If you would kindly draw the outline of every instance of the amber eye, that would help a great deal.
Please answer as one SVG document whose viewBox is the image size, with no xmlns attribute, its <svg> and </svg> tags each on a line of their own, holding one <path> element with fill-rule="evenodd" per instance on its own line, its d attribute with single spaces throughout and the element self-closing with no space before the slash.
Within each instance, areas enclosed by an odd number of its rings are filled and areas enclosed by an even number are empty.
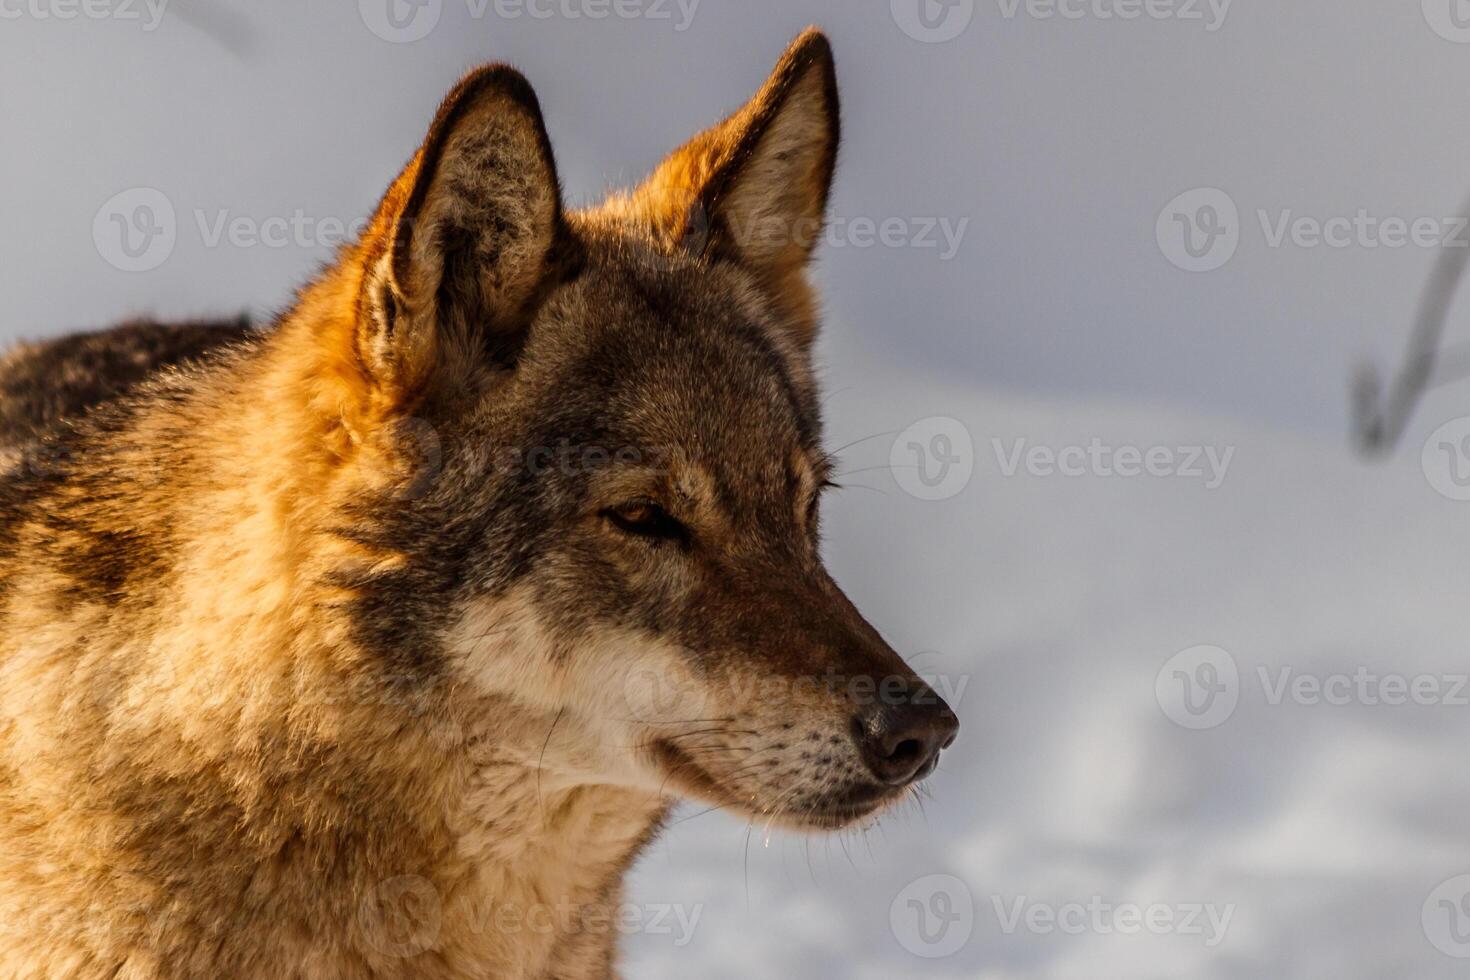
<svg viewBox="0 0 1470 980">
<path fill-rule="evenodd" d="M 603 516 L 615 527 L 627 534 L 654 540 L 666 540 L 688 543 L 690 536 L 688 528 L 670 515 L 661 507 L 647 500 L 628 503 L 603 511 Z"/>
</svg>

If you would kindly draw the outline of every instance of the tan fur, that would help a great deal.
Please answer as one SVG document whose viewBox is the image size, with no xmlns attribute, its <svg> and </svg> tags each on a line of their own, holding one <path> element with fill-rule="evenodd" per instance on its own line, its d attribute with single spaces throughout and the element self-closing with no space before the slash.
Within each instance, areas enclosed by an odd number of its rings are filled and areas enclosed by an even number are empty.
<svg viewBox="0 0 1470 980">
<path fill-rule="evenodd" d="M 585 214 L 565 215 L 538 107 L 521 77 L 499 66 L 480 70 L 455 89 L 364 235 L 300 297 L 276 329 L 209 368 L 161 371 L 114 421 L 106 404 L 88 421 L 73 479 L 34 484 L 48 505 L 0 528 L 0 977 L 603 980 L 613 976 L 622 876 L 680 795 L 807 827 L 836 827 L 878 812 L 901 788 L 850 801 L 840 794 L 863 778 L 851 701 L 820 679 L 826 670 L 912 676 L 820 568 L 813 511 L 827 465 L 793 416 L 813 393 L 808 348 L 816 316 L 803 271 L 813 245 L 799 225 L 821 220 L 836 147 L 835 83 L 825 38 L 806 34 L 748 108 L 679 152 L 637 193 Z M 583 602 L 571 545 L 516 585 L 461 592 L 433 631 L 431 663 L 414 662 L 408 639 L 366 640 L 362 605 L 376 584 L 423 561 L 413 540 L 377 537 L 366 509 L 421 494 L 441 448 L 418 414 L 465 405 L 505 430 L 558 383 L 570 350 L 603 330 L 595 283 L 558 291 L 594 241 L 710 285 L 709 306 L 770 333 L 771 364 L 739 390 L 781 407 L 763 427 L 740 428 L 739 410 L 720 415 L 718 450 L 750 456 L 749 507 L 734 507 L 711 458 L 678 443 L 680 411 L 720 379 L 681 379 L 633 415 L 662 453 L 645 465 L 606 467 L 585 476 L 583 511 L 565 516 L 564 534 L 650 597 L 692 595 L 693 623 L 715 635 L 701 659 L 680 639 L 634 618 L 571 630 L 564 605 Z M 642 498 L 665 500 L 700 538 L 702 563 L 652 564 L 655 546 L 631 541 L 602 515 Z M 715 257 L 681 253 L 675 218 L 697 199 L 710 204 Z M 468 437 L 454 447 L 463 473 L 487 473 L 489 446 Z M 777 545 L 753 537 L 751 509 L 776 499 Z M 520 361 L 516 348 L 532 315 L 551 337 Z M 99 549 L 127 549 L 112 571 Z M 457 502 L 478 503 L 469 479 Z M 792 446 L 764 459 L 776 437 Z"/>
<path fill-rule="evenodd" d="M 757 96 L 725 121 L 700 134 L 669 157 L 640 188 L 608 205 L 645 222 L 668 247 L 720 250 L 738 256 L 752 270 L 789 317 L 796 339 L 805 348 L 815 336 L 818 308 L 805 269 L 821 237 L 829 187 L 835 165 L 839 132 L 832 53 L 825 37 L 813 29 L 797 40 Z"/>
</svg>

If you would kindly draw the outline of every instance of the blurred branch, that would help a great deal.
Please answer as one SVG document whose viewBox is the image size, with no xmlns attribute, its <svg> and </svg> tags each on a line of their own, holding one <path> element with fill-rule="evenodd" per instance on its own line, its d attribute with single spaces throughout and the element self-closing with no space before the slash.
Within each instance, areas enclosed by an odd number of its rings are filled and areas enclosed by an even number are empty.
<svg viewBox="0 0 1470 980">
<path fill-rule="evenodd" d="M 1385 455 L 1395 448 L 1421 398 L 1430 387 L 1470 377 L 1470 346 L 1460 345 L 1442 353 L 1440 349 L 1449 310 L 1470 259 L 1470 246 L 1443 246 L 1421 299 L 1414 323 L 1404 364 L 1385 398 L 1379 373 L 1370 366 L 1361 367 L 1354 380 L 1352 394 L 1353 423 L 1358 447 L 1365 455 Z M 1459 214 L 1470 214 L 1469 200 Z"/>
<path fill-rule="evenodd" d="M 181 19 L 214 40 L 237 57 L 244 57 L 249 54 L 257 39 L 256 32 L 247 15 L 232 8 L 220 0 L 175 0 L 174 10 Z"/>
</svg>

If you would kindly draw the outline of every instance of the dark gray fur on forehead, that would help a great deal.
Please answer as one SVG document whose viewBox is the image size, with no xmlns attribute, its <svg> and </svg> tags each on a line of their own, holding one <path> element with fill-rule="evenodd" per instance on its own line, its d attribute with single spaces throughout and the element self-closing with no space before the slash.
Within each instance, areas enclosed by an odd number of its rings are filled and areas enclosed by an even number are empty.
<svg viewBox="0 0 1470 980">
<path fill-rule="evenodd" d="M 807 352 L 790 341 L 790 331 L 750 277 L 734 266 L 684 254 L 665 255 L 633 234 L 584 232 L 586 262 L 579 277 L 553 294 L 534 325 L 522 367 L 527 385 L 556 385 L 556 398 L 576 400 L 583 391 L 606 399 L 601 405 L 607 423 L 625 422 L 668 440 L 708 436 L 710 429 L 756 428 L 808 452 L 819 449 L 821 431 L 818 399 Z M 679 431 L 693 416 L 705 423 L 695 430 Z M 562 414 L 552 405 L 541 405 L 545 419 Z"/>
</svg>

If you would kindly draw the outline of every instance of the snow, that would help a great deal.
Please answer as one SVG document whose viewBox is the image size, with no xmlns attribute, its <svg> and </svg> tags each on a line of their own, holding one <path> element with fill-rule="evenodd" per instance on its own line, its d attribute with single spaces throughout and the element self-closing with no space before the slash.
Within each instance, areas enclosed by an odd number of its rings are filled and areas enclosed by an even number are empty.
<svg viewBox="0 0 1470 980">
<path fill-rule="evenodd" d="M 1467 654 L 1470 504 L 1445 499 L 1425 476 L 1416 442 L 1382 465 L 1358 460 L 1344 444 L 1134 406 L 1044 403 L 1006 394 L 959 389 L 874 364 L 845 367 L 829 402 L 833 447 L 881 432 L 841 453 L 853 486 L 829 500 L 829 563 L 861 609 L 927 675 L 939 674 L 959 695 L 962 734 L 930 781 L 924 808 L 903 807 L 867 830 L 830 837 L 775 831 L 689 804 L 637 868 L 627 901 L 699 913 L 688 933 L 650 928 L 626 940 L 628 976 L 1000 980 L 1234 980 L 1464 976 L 1469 965 L 1446 907 L 1430 893 L 1470 868 L 1470 774 L 1460 762 L 1470 725 Z M 1235 448 L 1219 488 L 1181 476 L 1005 475 L 1017 437 L 1031 445 Z M 972 436 L 974 477 L 961 493 L 940 501 L 911 497 L 888 470 L 893 434 L 930 415 L 958 418 Z M 1238 668 L 1237 707 L 1223 723 L 1193 731 L 1172 721 L 1155 687 L 1162 666 L 1178 653 L 1205 645 L 1224 649 Z M 1433 704 L 1396 704 L 1392 678 L 1435 686 Z M 1291 681 L 1304 675 L 1333 694 L 1292 693 Z M 925 911 L 931 946 L 918 934 L 917 908 Z"/>
</svg>

